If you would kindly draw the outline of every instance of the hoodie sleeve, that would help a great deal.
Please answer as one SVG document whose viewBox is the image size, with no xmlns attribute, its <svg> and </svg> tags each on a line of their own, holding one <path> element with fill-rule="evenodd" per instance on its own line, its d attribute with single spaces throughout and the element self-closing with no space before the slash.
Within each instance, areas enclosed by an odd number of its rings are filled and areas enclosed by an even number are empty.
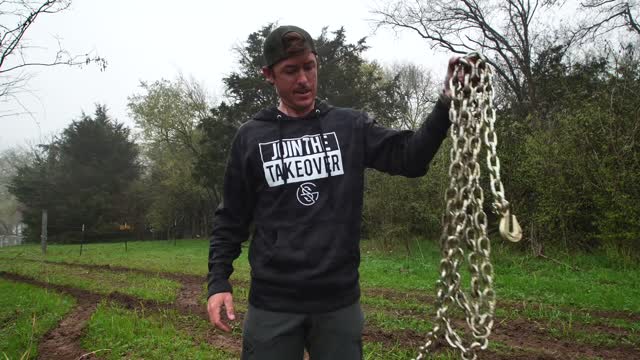
<svg viewBox="0 0 640 360">
<path fill-rule="evenodd" d="M 232 262 L 241 254 L 241 243 L 248 239 L 249 229 L 255 203 L 255 193 L 251 186 L 247 172 L 248 165 L 247 154 L 240 135 L 236 134 L 231 147 L 230 155 L 227 165 L 224 178 L 223 200 L 215 212 L 212 233 L 211 232 L 208 265 L 208 297 L 217 293 L 233 291 L 228 279 L 233 271 Z"/>
<path fill-rule="evenodd" d="M 365 166 L 394 175 L 401 175 L 409 177 L 417 177 L 425 175 L 430 162 L 435 155 L 446 135 L 450 125 L 448 112 L 450 100 L 441 95 L 431 113 L 423 122 L 420 128 L 416 131 L 402 131 L 390 129 L 380 126 L 367 116 L 364 123 L 365 139 Z"/>
</svg>

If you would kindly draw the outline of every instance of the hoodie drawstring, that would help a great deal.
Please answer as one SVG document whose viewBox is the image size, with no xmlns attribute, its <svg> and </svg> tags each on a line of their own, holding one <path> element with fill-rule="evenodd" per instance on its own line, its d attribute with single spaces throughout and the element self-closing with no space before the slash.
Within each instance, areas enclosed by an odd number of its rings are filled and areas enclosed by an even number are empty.
<svg viewBox="0 0 640 360">
<path fill-rule="evenodd" d="M 328 176 L 328 180 L 332 177 L 330 162 L 327 150 L 325 144 L 325 133 L 322 124 L 322 120 L 320 116 L 320 110 L 316 109 L 314 113 L 319 125 L 320 131 L 320 137 L 321 145 L 324 155 L 324 160 L 325 168 L 327 172 Z M 335 210 L 334 196 L 332 182 L 328 181 L 328 200 L 330 208 L 331 208 L 332 212 Z"/>
<path fill-rule="evenodd" d="M 279 155 L 281 163 L 282 174 L 285 186 L 286 185 L 288 184 L 288 176 L 287 169 L 286 169 L 283 156 L 284 152 L 284 148 L 282 132 L 282 117 L 281 115 L 277 115 L 279 141 L 278 146 L 280 153 Z"/>
<path fill-rule="evenodd" d="M 325 144 L 325 135 L 320 116 L 320 109 L 315 109 L 314 113 L 314 117 L 318 120 L 320 131 L 320 142 L 324 155 L 324 159 L 323 161 L 326 172 L 327 170 L 328 177 L 332 177 L 329 158 L 327 150 Z M 288 184 L 288 173 L 285 165 L 283 156 L 284 152 L 284 146 L 282 132 L 282 115 L 277 115 L 279 141 L 278 144 L 278 148 L 280 152 L 279 156 L 280 158 L 283 179 L 285 185 Z"/>
<path fill-rule="evenodd" d="M 323 160 L 325 169 L 327 173 L 328 181 L 333 175 L 331 169 L 331 164 L 327 148 L 325 144 L 325 133 L 322 124 L 321 110 L 317 108 L 313 111 L 313 116 L 318 122 L 320 133 L 320 143 L 324 156 Z M 283 156 L 285 148 L 283 140 L 283 115 L 279 113 L 276 117 L 278 125 L 278 148 L 280 152 L 279 156 L 282 170 L 282 177 L 284 181 L 284 185 L 288 185 L 288 173 Z M 331 181 L 329 181 L 327 190 L 328 192 L 328 202 L 331 209 L 335 209 L 333 187 Z M 280 189 L 284 191 L 284 186 Z"/>
<path fill-rule="evenodd" d="M 322 126 L 322 122 L 320 118 L 320 111 L 321 110 L 317 109 L 314 112 L 315 116 L 318 121 L 320 130 L 320 141 L 321 145 L 324 155 L 324 161 L 325 169 L 327 172 L 329 179 L 332 175 L 330 166 L 329 162 L 330 164 L 328 153 L 326 149 L 325 142 L 325 135 L 324 130 Z"/>
</svg>

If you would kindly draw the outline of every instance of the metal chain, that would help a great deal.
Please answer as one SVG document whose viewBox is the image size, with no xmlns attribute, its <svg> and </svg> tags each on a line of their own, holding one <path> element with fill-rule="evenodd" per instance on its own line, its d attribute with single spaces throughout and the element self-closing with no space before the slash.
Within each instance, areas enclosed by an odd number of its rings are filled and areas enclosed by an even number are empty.
<svg viewBox="0 0 640 360">
<path fill-rule="evenodd" d="M 494 197 L 493 209 L 497 216 L 501 216 L 500 233 L 509 241 L 519 241 L 522 233 L 515 217 L 510 214 L 509 205 L 505 198 L 503 185 L 500 176 L 500 163 L 497 154 L 497 136 L 495 132 L 495 110 L 493 103 L 492 71 L 484 57 L 476 52 L 459 59 L 450 82 L 450 88 L 454 91 L 449 116 L 452 124 L 450 132 L 452 143 L 449 172 L 450 183 L 445 193 L 446 208 L 443 221 L 444 225 L 441 241 L 442 259 L 440 263 L 440 278 L 437 282 L 437 309 L 433 331 L 428 333 L 425 345 L 420 347 L 416 360 L 426 359 L 439 339 L 444 338 L 448 345 L 458 350 L 463 360 L 476 360 L 478 351 L 486 349 L 493 324 L 496 299 L 493 287 L 493 267 L 490 261 L 490 241 L 487 235 L 488 219 L 483 209 L 484 193 L 480 183 L 481 172 L 478 157 L 484 143 L 487 150 L 487 162 L 491 191 Z M 456 305 L 464 311 L 471 338 L 465 341 L 455 330 L 448 311 Z M 465 293 L 461 287 L 460 267 L 465 261 L 465 250 L 471 278 L 469 293 Z M 461 84 L 458 80 L 459 75 L 464 77 Z"/>
</svg>

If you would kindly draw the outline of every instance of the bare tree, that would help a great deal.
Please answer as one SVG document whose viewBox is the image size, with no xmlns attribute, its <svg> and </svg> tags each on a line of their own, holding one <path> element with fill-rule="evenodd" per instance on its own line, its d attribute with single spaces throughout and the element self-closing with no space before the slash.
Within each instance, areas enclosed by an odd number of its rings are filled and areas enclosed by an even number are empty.
<svg viewBox="0 0 640 360">
<path fill-rule="evenodd" d="M 422 66 L 412 63 L 397 63 L 385 70 L 387 76 L 397 78 L 401 98 L 404 106 L 399 119 L 400 123 L 399 126 L 403 129 L 417 129 L 436 103 L 438 96 L 438 88 L 440 84 L 434 81 L 432 74 L 429 70 Z"/>
<path fill-rule="evenodd" d="M 635 33 L 640 37 L 640 5 L 637 1 L 621 0 L 588 0 L 580 3 L 587 12 L 588 17 L 581 28 L 581 30 L 585 35 L 592 34 L 596 36 L 618 29 L 623 28 Z"/>
<path fill-rule="evenodd" d="M 535 102 L 535 84 L 533 71 L 536 49 L 548 47 L 550 43 L 562 43 L 565 49 L 573 43 L 573 38 L 560 39 L 561 28 L 553 31 L 536 26 L 541 16 L 562 6 L 564 2 L 551 0 L 462 0 L 458 1 L 442 0 L 400 0 L 373 11 L 376 16 L 374 20 L 378 27 L 388 27 L 413 31 L 426 40 L 434 48 L 442 48 L 457 54 L 464 54 L 474 51 L 482 51 L 494 67 L 499 78 L 506 88 L 526 110 Z"/>
<path fill-rule="evenodd" d="M 72 54 L 63 48 L 59 40 L 58 47 L 54 54 L 45 59 L 34 58 L 33 51 L 35 47 L 29 44 L 26 34 L 36 20 L 41 16 L 59 13 L 68 9 L 71 4 L 71 0 L 0 0 L 0 101 L 6 101 L 11 98 L 15 98 L 16 92 L 23 88 L 30 77 L 28 69 L 33 67 L 72 66 L 80 66 L 95 63 L 104 71 L 106 64 L 106 59 L 90 54 Z"/>
</svg>

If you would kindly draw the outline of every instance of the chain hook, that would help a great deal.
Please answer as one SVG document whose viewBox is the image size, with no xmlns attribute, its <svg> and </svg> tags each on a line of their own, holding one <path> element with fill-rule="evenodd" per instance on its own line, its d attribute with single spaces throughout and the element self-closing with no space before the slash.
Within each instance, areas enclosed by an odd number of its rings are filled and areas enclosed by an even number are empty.
<svg viewBox="0 0 640 360">
<path fill-rule="evenodd" d="M 519 224 L 515 215 L 511 215 L 510 210 L 506 210 L 503 214 L 499 224 L 499 231 L 503 239 L 513 242 L 519 242 L 522 238 L 522 230 Z"/>
</svg>

